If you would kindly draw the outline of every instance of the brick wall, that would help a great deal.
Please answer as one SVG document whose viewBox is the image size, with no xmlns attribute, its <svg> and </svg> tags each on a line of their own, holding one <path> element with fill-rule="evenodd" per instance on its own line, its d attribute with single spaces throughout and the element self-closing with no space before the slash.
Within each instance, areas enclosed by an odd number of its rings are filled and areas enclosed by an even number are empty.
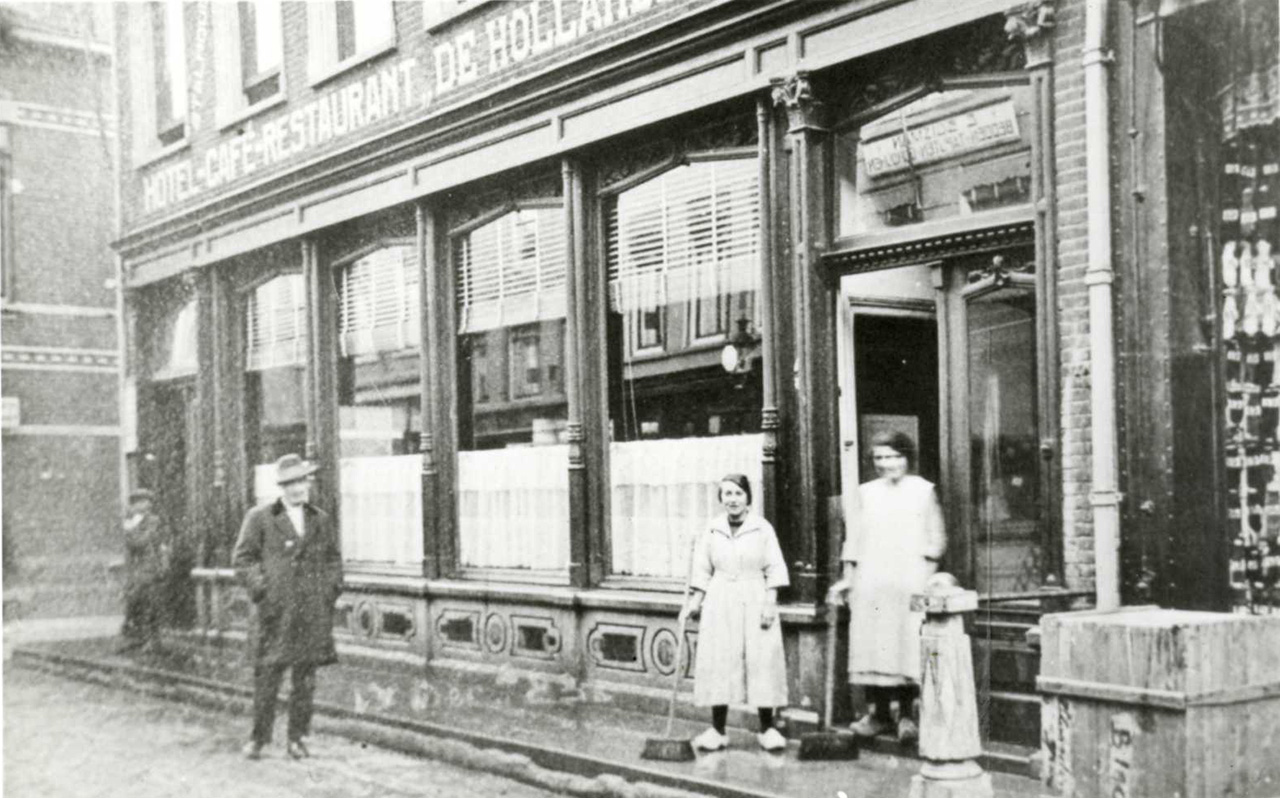
<svg viewBox="0 0 1280 798">
<path fill-rule="evenodd" d="M 1084 279 L 1087 266 L 1087 243 L 1084 86 L 1082 60 L 1085 3 L 1081 0 L 1065 0 L 1058 4 L 1055 37 L 1055 148 L 1057 191 L 1058 259 L 1058 311 L 1061 358 L 1061 399 L 1064 565 L 1067 586 L 1078 589 L 1092 589 L 1095 575 L 1092 517 L 1089 500 L 1091 443 L 1088 294 Z"/>
<path fill-rule="evenodd" d="M 111 136 L 111 59 L 105 55 L 14 37 L 0 46 L 0 99 L 12 101 L 7 122 L 14 175 L 21 188 L 13 195 L 14 257 L 11 291 L 0 325 L 4 349 L 3 394 L 20 402 L 20 427 L 5 431 L 2 447 L 5 613 L 52 615 L 105 614 L 119 611 L 119 598 L 108 566 L 123 555 L 119 538 L 119 438 L 109 429 L 118 424 L 118 379 L 110 353 L 87 371 L 76 350 L 113 350 L 116 346 L 116 320 L 108 314 L 116 305 L 115 259 L 109 245 L 115 228 L 114 142 Z M 4 11 L 13 25 L 43 31 L 59 29 L 58 21 L 84 23 L 88 10 L 84 6 L 22 4 Z M 81 29 L 67 30 L 73 41 L 83 41 Z M 83 316 L 79 308 L 96 309 Z"/>
</svg>

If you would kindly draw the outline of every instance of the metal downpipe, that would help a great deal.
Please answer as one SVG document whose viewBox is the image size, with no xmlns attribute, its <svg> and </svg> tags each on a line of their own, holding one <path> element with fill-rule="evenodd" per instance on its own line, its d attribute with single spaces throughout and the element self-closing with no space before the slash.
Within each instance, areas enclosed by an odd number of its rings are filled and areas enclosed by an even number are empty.
<svg viewBox="0 0 1280 798">
<path fill-rule="evenodd" d="M 1112 219 L 1108 71 L 1113 58 L 1106 48 L 1109 0 L 1086 0 L 1083 58 L 1085 97 L 1088 257 L 1086 280 L 1089 302 L 1091 397 L 1091 486 L 1090 500 L 1094 533 L 1096 604 L 1098 609 L 1114 609 L 1120 605 L 1120 496 L 1118 488 L 1118 452 L 1113 285 Z"/>
</svg>

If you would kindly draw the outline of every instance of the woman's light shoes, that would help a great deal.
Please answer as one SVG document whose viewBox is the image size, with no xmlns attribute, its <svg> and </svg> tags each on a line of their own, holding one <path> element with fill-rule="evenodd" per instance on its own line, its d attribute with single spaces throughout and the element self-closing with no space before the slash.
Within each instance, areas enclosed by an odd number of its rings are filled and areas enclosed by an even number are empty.
<svg viewBox="0 0 1280 798">
<path fill-rule="evenodd" d="M 892 733 L 896 731 L 896 736 L 899 742 L 905 744 L 917 742 L 919 737 L 918 727 L 914 720 L 908 717 L 903 717 L 899 719 L 896 725 L 891 721 L 877 718 L 869 714 L 864 716 L 850 726 L 851 731 L 857 736 L 869 738 Z"/>
<path fill-rule="evenodd" d="M 867 714 L 849 726 L 851 730 L 856 736 L 871 738 L 887 733 L 893 728 L 890 721 L 875 717 L 874 715 Z"/>
<path fill-rule="evenodd" d="M 898 721 L 897 728 L 897 738 L 900 743 L 908 744 L 917 742 L 919 738 L 919 730 L 915 721 L 907 717 L 903 717 Z"/>
<path fill-rule="evenodd" d="M 716 751 L 725 749 L 729 743 L 729 737 L 718 732 L 713 728 L 708 728 L 692 740 L 692 744 L 696 749 L 706 751 Z M 772 752 L 785 750 L 787 743 L 785 737 L 775 728 L 771 727 L 757 736 L 758 743 L 763 750 Z"/>
<path fill-rule="evenodd" d="M 785 738 L 775 727 L 771 727 L 757 736 L 760 747 L 764 750 L 769 752 L 785 750 L 787 743 Z"/>
<path fill-rule="evenodd" d="M 714 727 L 707 729 L 693 739 L 692 744 L 697 750 L 711 751 L 721 750 L 728 746 L 729 740 L 727 735 L 719 733 Z"/>
</svg>

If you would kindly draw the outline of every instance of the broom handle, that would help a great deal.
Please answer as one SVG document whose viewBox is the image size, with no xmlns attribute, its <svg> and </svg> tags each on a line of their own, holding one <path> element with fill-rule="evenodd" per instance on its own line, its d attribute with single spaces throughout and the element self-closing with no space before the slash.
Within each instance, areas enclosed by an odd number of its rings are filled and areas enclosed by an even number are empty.
<svg viewBox="0 0 1280 798">
<path fill-rule="evenodd" d="M 824 686 L 824 716 L 823 720 L 824 728 L 830 730 L 832 723 L 834 695 L 835 661 L 837 650 L 838 618 L 838 605 L 828 604 L 828 629 L 826 647 L 826 662 Z"/>
<path fill-rule="evenodd" d="M 667 739 L 671 738 L 673 727 L 676 702 L 678 693 L 681 665 L 685 640 L 685 625 L 682 621 L 678 626 L 678 633 L 677 646 L 672 681 L 672 689 L 665 735 Z M 696 551 L 697 539 L 696 534 L 690 547 L 682 600 L 682 609 L 688 602 L 691 584 L 694 556 Z"/>
</svg>

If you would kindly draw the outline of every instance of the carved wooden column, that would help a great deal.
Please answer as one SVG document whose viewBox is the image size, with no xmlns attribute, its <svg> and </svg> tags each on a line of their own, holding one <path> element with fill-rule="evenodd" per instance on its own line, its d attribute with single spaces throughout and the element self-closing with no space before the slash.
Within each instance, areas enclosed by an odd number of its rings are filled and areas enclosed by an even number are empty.
<svg viewBox="0 0 1280 798">
<path fill-rule="evenodd" d="M 339 452 L 336 383 L 336 304 L 332 295 L 334 286 L 320 260 L 319 249 L 315 238 L 307 238 L 302 242 L 304 275 L 306 288 L 308 328 L 307 387 L 307 432 L 306 457 L 319 466 L 311 501 L 337 518 L 339 511 L 340 487 L 338 469 Z"/>
<path fill-rule="evenodd" d="M 434 434 L 432 440 L 434 451 L 435 476 L 434 543 L 439 578 L 451 578 L 456 575 L 458 566 L 457 481 L 458 426 L 457 353 L 457 318 L 455 297 L 456 275 L 450 254 L 450 242 L 442 223 L 443 217 L 428 206 L 427 217 L 431 220 L 430 229 L 435 233 L 425 241 L 430 248 L 430 262 L 425 264 L 424 301 L 429 303 L 427 310 L 430 332 L 428 338 L 429 349 L 423 356 L 431 361 L 433 395 L 432 400 Z M 424 432 L 428 422 L 424 414 Z"/>
<path fill-rule="evenodd" d="M 776 209 L 773 199 L 775 129 L 772 97 L 760 96 L 757 102 L 760 222 L 759 246 L 761 275 L 759 298 L 759 314 L 761 328 L 762 402 L 761 414 L 762 448 L 762 474 L 763 516 L 773 524 L 777 525 L 778 489 L 777 461 L 779 416 L 776 397 L 776 379 L 778 372 L 776 337 L 780 331 L 776 321 L 776 304 L 773 291 L 774 267 L 773 215 Z"/>
<path fill-rule="evenodd" d="M 584 348 L 580 332 L 585 326 L 586 306 L 579 299 L 585 279 L 585 233 L 582 215 L 583 201 L 583 185 L 578 165 L 573 159 L 562 160 L 563 202 L 566 242 L 566 273 L 565 386 L 567 405 L 567 431 L 569 451 L 569 527 L 570 543 L 569 582 L 576 587 L 587 587 L 590 582 L 590 540 L 587 507 L 587 474 L 584 457 L 581 368 L 584 358 Z"/>
<path fill-rule="evenodd" d="M 437 228 L 434 216 L 425 200 L 416 204 L 416 243 L 420 273 L 420 385 L 420 409 L 422 429 L 420 438 L 423 556 L 423 575 L 428 578 L 439 578 L 441 571 L 436 522 L 440 514 L 437 487 L 438 472 L 435 439 L 438 422 L 436 407 L 436 394 L 437 334 L 433 324 L 432 307 L 439 293 L 438 264 L 435 256 L 437 249 Z"/>
<path fill-rule="evenodd" d="M 799 71 L 791 78 L 773 82 L 773 101 L 786 110 L 790 156 L 789 173 L 791 302 L 794 361 L 790 390 L 794 391 L 795 421 L 787 420 L 793 446 L 787 451 L 789 511 L 783 535 L 787 538 L 794 597 L 801 601 L 819 601 L 826 579 L 822 566 L 838 542 L 827 538 L 840 532 L 829 527 L 826 508 L 828 499 L 838 488 L 835 335 L 835 285 L 824 278 L 820 257 L 826 246 L 830 227 L 828 217 L 830 178 L 825 148 L 829 133 L 822 124 L 824 105 L 814 97 L 807 72 Z"/>
<path fill-rule="evenodd" d="M 1026 68 L 1031 80 L 1033 154 L 1031 170 L 1033 203 L 1035 208 L 1035 249 L 1038 403 L 1041 437 L 1040 493 L 1044 505 L 1042 547 L 1044 553 L 1043 576 L 1046 584 L 1062 585 L 1061 480 L 1059 378 L 1060 356 L 1057 322 L 1057 244 L 1053 53 L 1054 12 L 1051 2 L 1040 0 L 1006 11 L 1006 29 L 1011 38 L 1023 42 Z"/>
<path fill-rule="evenodd" d="M 208 360 L 201 352 L 201 362 L 209 368 L 209 384 L 206 414 L 211 443 L 209 454 L 210 480 L 205 516 L 213 533 L 204 540 L 196 561 L 200 567 L 210 567 L 219 539 L 230 535 L 229 529 L 238 524 L 238 519 L 230 519 L 227 514 L 228 496 L 226 397 L 230 383 L 227 378 L 228 361 L 233 361 L 227 350 L 234 338 L 230 333 L 229 303 L 228 288 L 225 277 L 216 265 L 208 269 L 207 278 L 208 306 L 207 325 L 207 336 L 211 345 Z"/>
</svg>

